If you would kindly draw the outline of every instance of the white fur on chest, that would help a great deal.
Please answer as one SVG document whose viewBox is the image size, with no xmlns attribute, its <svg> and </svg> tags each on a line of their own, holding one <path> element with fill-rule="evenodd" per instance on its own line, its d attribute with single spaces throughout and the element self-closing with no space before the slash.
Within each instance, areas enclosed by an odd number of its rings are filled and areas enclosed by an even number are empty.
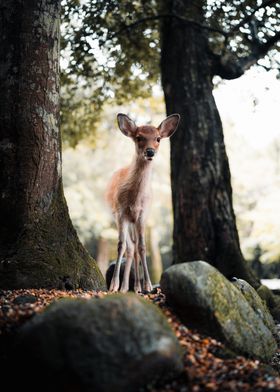
<svg viewBox="0 0 280 392">
<path fill-rule="evenodd" d="M 129 221 L 134 223 L 138 221 L 140 218 L 143 219 L 146 217 L 149 204 L 151 200 L 151 171 L 149 167 L 140 177 L 135 175 L 139 173 L 134 173 L 134 176 L 132 176 L 131 181 L 128 182 L 123 190 L 126 196 L 121 198 L 126 201 L 123 206 L 123 212 L 126 217 Z"/>
</svg>

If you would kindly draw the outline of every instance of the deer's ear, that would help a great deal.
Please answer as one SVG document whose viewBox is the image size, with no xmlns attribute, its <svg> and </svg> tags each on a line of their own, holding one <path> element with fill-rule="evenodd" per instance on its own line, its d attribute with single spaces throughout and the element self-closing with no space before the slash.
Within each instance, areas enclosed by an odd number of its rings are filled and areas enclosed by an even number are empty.
<svg viewBox="0 0 280 392">
<path fill-rule="evenodd" d="M 137 127 L 134 121 L 130 119 L 127 115 L 120 113 L 117 116 L 118 125 L 122 133 L 127 136 L 130 137 L 134 135 L 136 131 Z"/>
<path fill-rule="evenodd" d="M 175 132 L 178 126 L 180 119 L 180 115 L 178 114 L 173 114 L 169 116 L 160 124 L 160 125 L 158 128 L 161 136 L 162 138 L 169 137 Z"/>
</svg>

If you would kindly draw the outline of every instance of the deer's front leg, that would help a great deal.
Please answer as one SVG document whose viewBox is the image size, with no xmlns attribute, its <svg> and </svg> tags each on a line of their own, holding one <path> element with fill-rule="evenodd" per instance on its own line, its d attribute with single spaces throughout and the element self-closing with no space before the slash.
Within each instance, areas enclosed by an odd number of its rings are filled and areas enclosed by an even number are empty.
<svg viewBox="0 0 280 392">
<path fill-rule="evenodd" d="M 125 251 L 127 234 L 128 230 L 128 222 L 124 220 L 120 219 L 118 221 L 119 238 L 118 243 L 118 256 L 113 275 L 110 286 L 109 291 L 114 292 L 118 291 L 120 283 L 120 277 L 119 279 L 121 262 Z"/>
<path fill-rule="evenodd" d="M 139 221 L 137 223 L 136 228 L 138 235 L 138 247 L 139 253 L 143 268 L 144 276 L 143 286 L 143 290 L 148 292 L 152 291 L 152 286 L 151 282 L 147 265 L 146 256 L 145 232 L 145 225 L 143 219 L 140 217 Z"/>
<path fill-rule="evenodd" d="M 137 249 L 135 249 L 134 258 L 134 289 L 135 293 L 140 293 L 142 292 L 140 276 L 140 263 L 138 251 L 138 246 L 137 244 Z"/>
<path fill-rule="evenodd" d="M 129 281 L 131 269 L 131 267 L 133 259 L 135 247 L 133 242 L 130 236 L 129 232 L 127 233 L 126 248 L 126 259 L 125 268 L 124 272 L 123 279 L 120 291 L 124 293 L 126 293 L 129 289 Z"/>
</svg>

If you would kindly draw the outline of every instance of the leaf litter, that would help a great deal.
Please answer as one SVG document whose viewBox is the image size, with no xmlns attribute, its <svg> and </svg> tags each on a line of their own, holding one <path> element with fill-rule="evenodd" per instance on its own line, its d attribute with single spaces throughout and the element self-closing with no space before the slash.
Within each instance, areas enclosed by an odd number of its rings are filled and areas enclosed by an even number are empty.
<svg viewBox="0 0 280 392">
<path fill-rule="evenodd" d="M 157 288 L 156 293 L 141 295 L 161 308 L 178 339 L 183 351 L 184 371 L 182 375 L 162 385 L 149 385 L 144 389 L 149 392 L 172 392 L 178 391 L 183 392 L 226 391 L 252 391 L 256 392 L 263 391 L 280 391 L 280 386 L 279 367 L 280 352 L 276 353 L 270 365 L 264 364 L 259 361 L 235 355 L 231 352 L 220 342 L 208 336 L 203 335 L 183 324 L 173 311 L 166 303 L 164 294 Z M 6 338 L 10 339 L 20 326 L 36 314 L 41 312 L 51 303 L 61 298 L 82 298 L 86 299 L 97 298 L 102 298 L 108 294 L 107 292 L 86 291 L 81 289 L 67 291 L 52 289 L 23 289 L 19 290 L 0 290 L 0 343 Z"/>
</svg>

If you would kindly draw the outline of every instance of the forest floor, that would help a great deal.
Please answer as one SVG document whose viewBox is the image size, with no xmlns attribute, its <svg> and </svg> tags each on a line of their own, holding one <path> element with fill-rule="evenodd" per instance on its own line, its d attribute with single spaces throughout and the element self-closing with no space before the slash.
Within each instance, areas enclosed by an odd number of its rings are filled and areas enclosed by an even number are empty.
<svg viewBox="0 0 280 392">
<path fill-rule="evenodd" d="M 280 378 L 272 367 L 277 367 L 280 354 L 276 354 L 270 366 L 263 364 L 257 360 L 252 360 L 239 356 L 235 356 L 226 349 L 224 345 L 214 339 L 200 334 L 196 331 L 188 328 L 182 323 L 166 303 L 164 295 L 158 289 L 156 294 L 143 295 L 162 309 L 184 350 L 184 372 L 182 376 L 160 386 L 147 386 L 146 391 L 153 392 L 172 392 L 178 391 L 182 392 L 219 391 L 255 391 L 280 391 Z M 89 299 L 93 297 L 101 298 L 105 296 L 107 292 L 100 292 L 77 290 L 69 291 L 38 289 L 20 290 L 6 291 L 0 290 L 0 342 L 4 342 L 5 338 L 9 340 L 21 325 L 37 313 L 41 312 L 46 306 L 55 300 L 63 297 L 82 298 Z"/>
</svg>

